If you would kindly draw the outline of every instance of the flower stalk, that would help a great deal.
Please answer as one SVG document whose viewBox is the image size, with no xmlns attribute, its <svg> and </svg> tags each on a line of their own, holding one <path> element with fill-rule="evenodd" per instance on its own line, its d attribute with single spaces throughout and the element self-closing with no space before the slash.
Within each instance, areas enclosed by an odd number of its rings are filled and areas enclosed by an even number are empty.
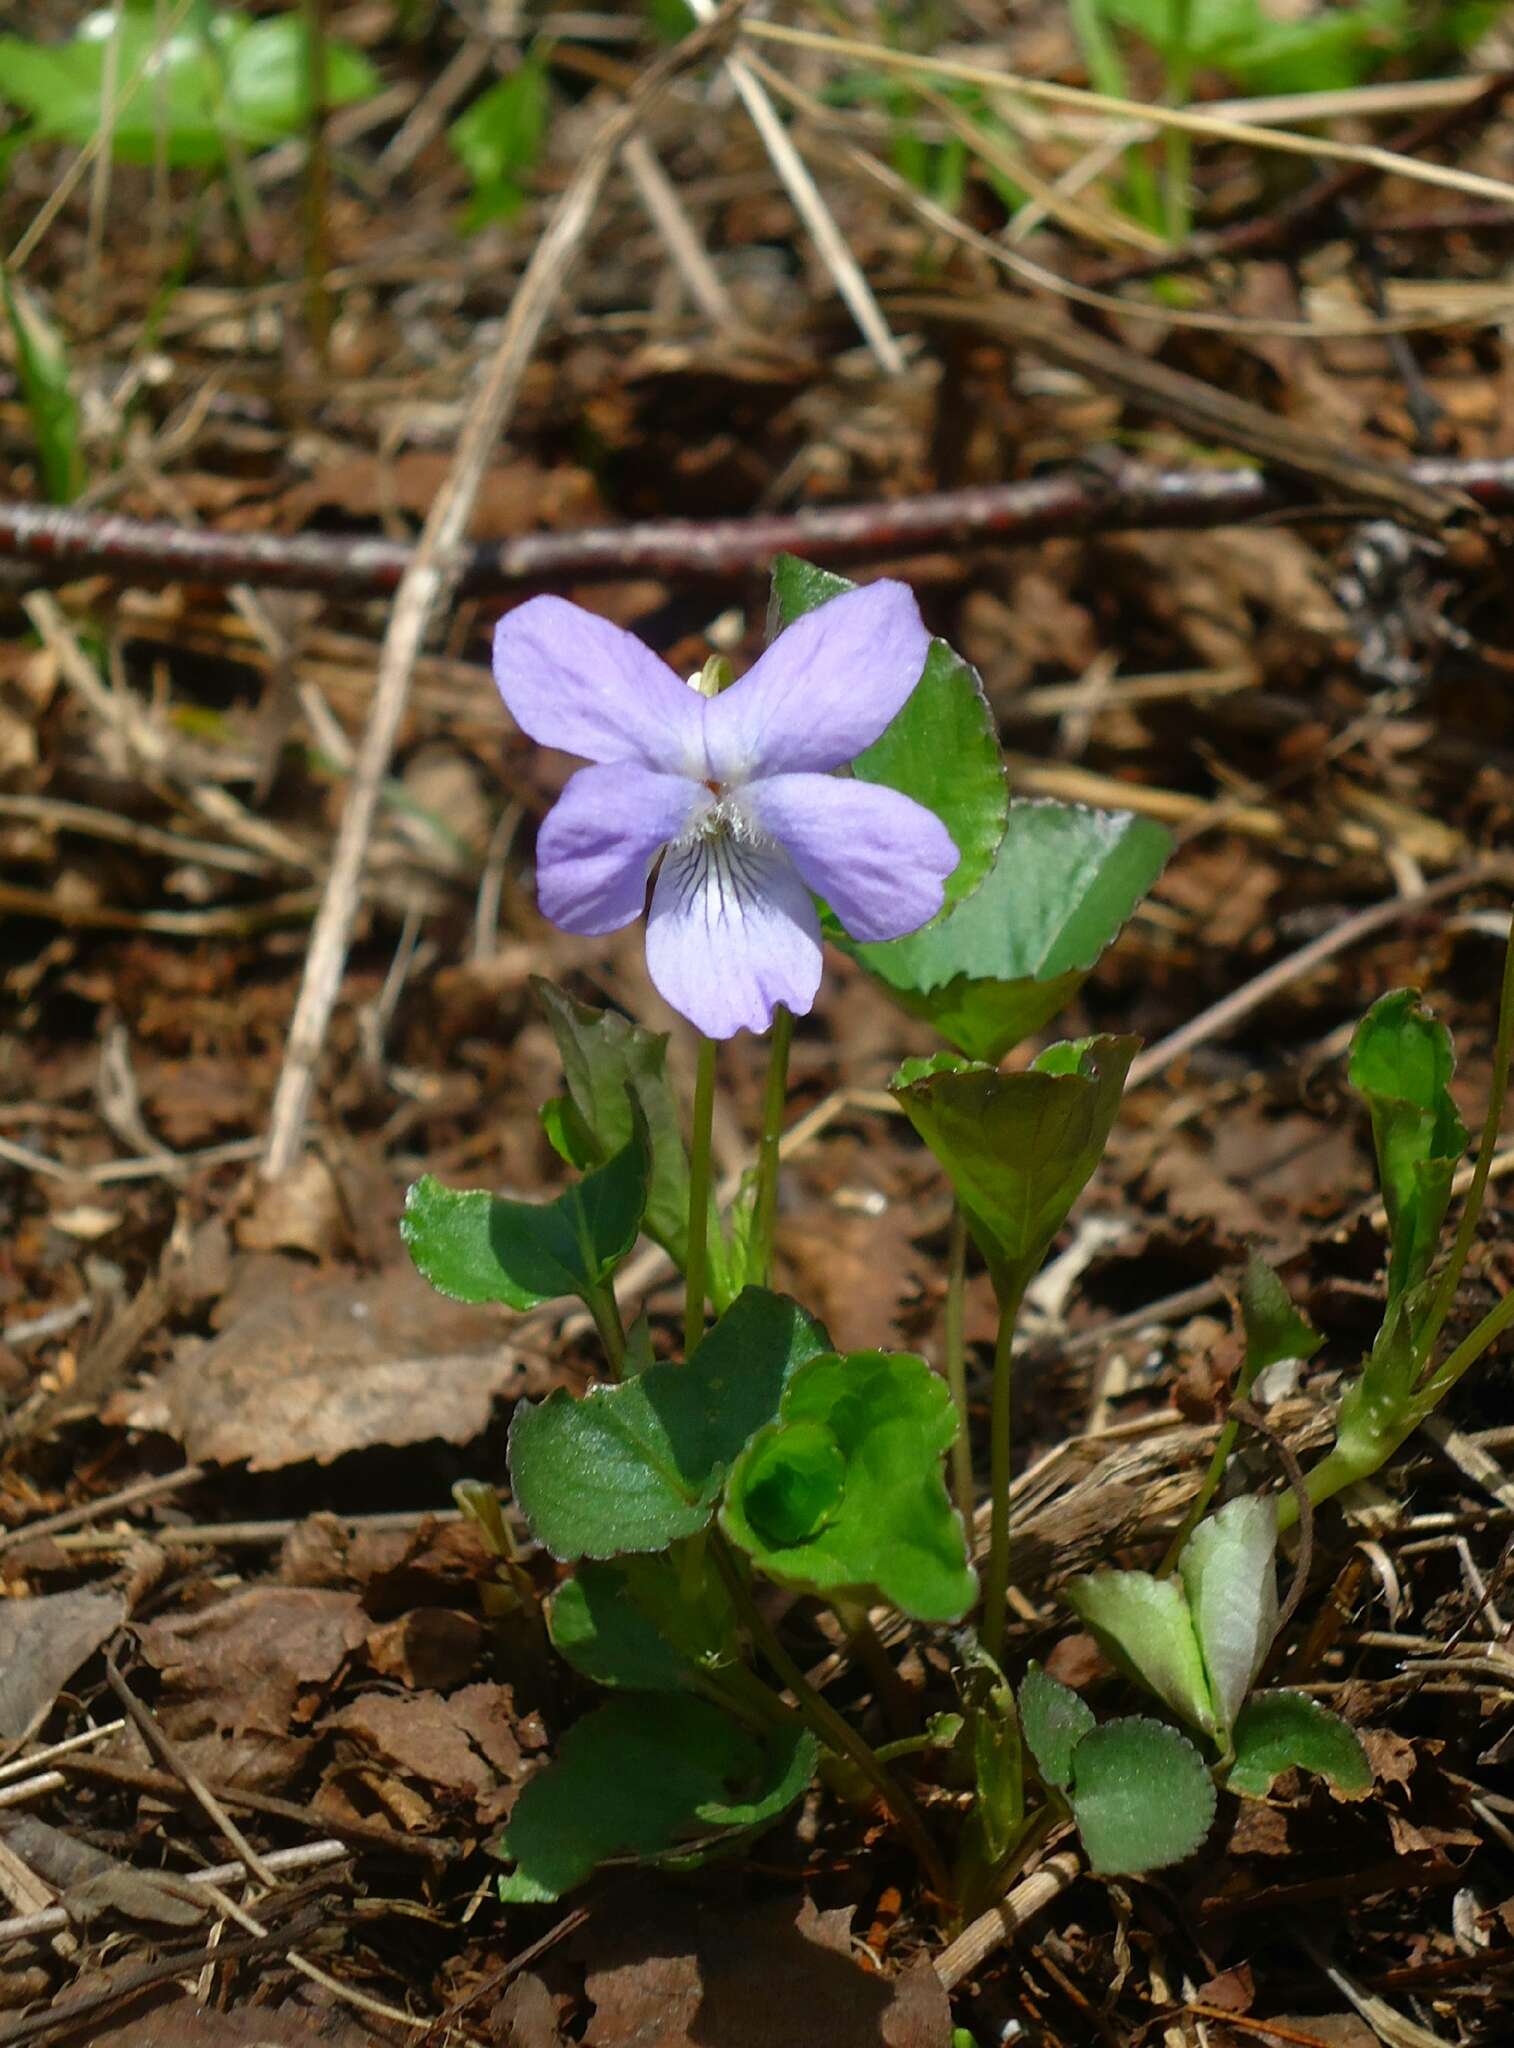
<svg viewBox="0 0 1514 2048">
<path fill-rule="evenodd" d="M 1001 1663 L 1006 1622 L 1010 1543 L 1013 1413 L 1013 1340 L 1027 1278 L 1016 1275 L 1000 1294 L 1000 1316 L 995 1350 L 990 1433 L 990 1545 L 984 1585 L 983 1620 L 980 1636 L 983 1647 L 996 1663 Z"/>
<path fill-rule="evenodd" d="M 771 1272 L 776 1221 L 782 1123 L 787 1097 L 787 1080 L 795 1017 L 785 1004 L 778 1005 L 774 1016 L 756 1173 L 756 1185 L 750 1249 L 746 1272 L 747 1283 L 768 1286 Z"/>
<path fill-rule="evenodd" d="M 713 1039 L 699 1038 L 690 1155 L 690 1201 L 687 1238 L 684 1337 L 684 1358 L 691 1357 L 703 1334 L 707 1286 L 713 1114 L 716 1049 Z"/>
</svg>

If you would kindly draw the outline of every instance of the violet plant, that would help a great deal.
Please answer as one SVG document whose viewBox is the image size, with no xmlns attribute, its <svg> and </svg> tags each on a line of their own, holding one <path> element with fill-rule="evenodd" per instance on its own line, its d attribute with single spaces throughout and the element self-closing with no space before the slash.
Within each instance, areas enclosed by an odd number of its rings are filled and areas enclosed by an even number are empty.
<svg viewBox="0 0 1514 2048">
<path fill-rule="evenodd" d="M 833 1789 L 886 1808 L 948 1919 L 982 1910 L 1053 1827 L 1071 1816 L 1097 1869 L 1137 1873 L 1190 1854 L 1213 1819 L 1217 1788 L 1264 1790 L 1272 1763 L 1303 1762 L 1348 1785 L 1364 1765 L 1348 1731 L 1251 1692 L 1277 1619 L 1273 1555 L 1282 1514 L 1273 1502 L 1236 1502 L 1201 1520 L 1225 1473 L 1225 1442 L 1182 1537 L 1177 1577 L 1100 1573 L 1071 1595 L 1120 1663 L 1187 1729 L 1138 1715 L 1097 1725 L 1083 1701 L 1033 1666 L 1015 1692 L 1003 1668 L 1010 1552 L 1011 1378 L 1016 1319 L 1026 1290 L 1104 1150 L 1137 1041 L 1108 1035 L 1048 1046 L 1018 1072 L 1000 1063 L 1065 1005 L 1163 866 L 1170 842 L 1150 820 L 1056 804 L 1010 802 L 992 718 L 973 669 L 925 630 L 909 590 L 890 581 L 864 588 L 787 557 L 775 565 L 768 649 L 739 681 L 717 657 L 687 684 L 632 636 L 554 597 L 528 601 L 500 623 L 494 669 L 507 705 L 530 737 L 584 759 L 538 833 L 537 888 L 543 914 L 574 932 L 609 933 L 644 913 L 651 979 L 699 1035 L 689 1140 L 666 1071 L 667 1038 L 538 982 L 566 1086 L 541 1112 L 550 1143 L 579 1176 L 555 1201 L 529 1204 L 422 1179 L 410 1190 L 402 1232 L 416 1267 L 445 1294 L 524 1310 L 576 1295 L 591 1313 L 607 1363 L 603 1382 L 517 1407 L 509 1438 L 510 1493 L 533 1538 L 565 1569 L 547 1614 L 556 1654 L 605 1693 L 522 1790 L 499 1844 L 506 1901 L 553 1900 L 611 1860 L 688 1866 L 742 1843 L 793 1805 L 820 1767 Z M 956 1193 L 944 1377 L 911 1352 L 838 1353 L 815 1317 L 769 1285 L 792 1024 L 815 1002 L 826 940 L 848 951 L 903 1011 L 932 1025 L 948 1049 L 900 1067 L 891 1089 Z M 1404 1328 L 1429 1330 L 1420 1250 L 1439 1228 L 1456 1132 L 1434 1108 L 1380 1112 L 1417 1250 L 1403 1258 Z M 710 1140 L 719 1044 L 743 1030 L 770 1032 L 769 1071 L 753 1168 L 731 1203 L 716 1198 Z M 984 1258 L 1001 1309 L 990 1391 L 987 1557 L 980 1583 L 960 1317 L 967 1239 Z M 830 1607 L 891 1728 L 881 1744 L 809 1682 L 773 1613 L 772 1589 Z M 643 1234 L 664 1248 L 685 1277 L 682 1357 L 657 1358 L 645 1314 L 625 1326 L 614 1274 Z M 902 1625 L 948 1646 L 956 1699 L 917 1697 L 883 1647 Z M 458 1495 L 501 1556 L 498 1608 L 526 1605 L 525 1587 L 494 1490 L 474 1484 Z M 1257 1364 L 1303 1339 L 1276 1279 L 1256 1289 Z"/>
</svg>

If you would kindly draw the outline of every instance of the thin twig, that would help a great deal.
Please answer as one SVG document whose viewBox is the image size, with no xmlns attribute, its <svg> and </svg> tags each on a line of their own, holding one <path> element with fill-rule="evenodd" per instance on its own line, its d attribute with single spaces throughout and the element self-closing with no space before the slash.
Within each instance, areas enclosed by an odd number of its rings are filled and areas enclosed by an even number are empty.
<svg viewBox="0 0 1514 2048">
<path fill-rule="evenodd" d="M 947 546 L 1009 544 L 1126 530 L 1212 530 L 1305 509 L 1350 523 L 1381 516 L 1381 507 L 1355 498 L 1324 508 L 1307 483 L 1250 468 L 1169 470 L 1103 457 L 1032 479 L 924 494 L 913 498 L 710 521 L 661 520 L 566 533 L 544 533 L 466 548 L 457 587 L 469 596 L 648 575 L 675 582 L 725 581 L 766 568 L 776 553 L 792 552 L 820 562 L 882 561 Z M 397 589 L 418 554 L 414 544 L 367 536 L 220 532 L 69 508 L 0 501 L 0 556 L 25 564 L 29 583 L 103 573 L 137 585 L 239 583 L 358 596 L 381 596 Z M 1492 515 L 1514 513 L 1514 458 L 1424 460 L 1388 469 L 1404 483 L 1461 494 Z"/>
<path fill-rule="evenodd" d="M 1014 1938 L 1034 1915 L 1043 1910 L 1082 1873 L 1081 1858 L 1073 1851 L 1064 1851 L 1048 1859 L 1035 1872 L 1020 1882 L 1006 1897 L 977 1918 L 935 1960 L 936 1973 L 949 1992 L 973 1974 L 993 1951 Z"/>
<path fill-rule="evenodd" d="M 268 1867 L 279 1875 L 299 1873 L 350 1859 L 352 1852 L 348 1845 L 333 1838 L 270 1853 L 266 1860 Z M 70 1916 L 64 1908 L 58 1907 L 0 1922 L 0 1942 L 42 1936 L 68 1927 Z M 237 1861 L 183 1874 L 183 1882 L 189 1885 L 222 1885 L 242 1881 L 247 1875 L 246 1865 Z M 153 1872 L 155 1878 L 165 1873 Z"/>
<path fill-rule="evenodd" d="M 727 0 L 709 25 L 691 34 L 649 69 L 630 97 L 603 122 L 535 249 L 517 289 L 494 357 L 464 425 L 453 461 L 404 574 L 379 658 L 374 697 L 336 839 L 328 881 L 316 919 L 271 1112 L 265 1175 L 275 1180 L 288 1172 L 299 1155 L 318 1062 L 342 978 L 362 888 L 368 846 L 418 656 L 432 620 L 452 596 L 464 565 L 461 543 L 486 469 L 515 405 L 526 368 L 592 221 L 598 195 L 619 150 L 678 75 L 726 42 L 745 0 Z"/>
</svg>

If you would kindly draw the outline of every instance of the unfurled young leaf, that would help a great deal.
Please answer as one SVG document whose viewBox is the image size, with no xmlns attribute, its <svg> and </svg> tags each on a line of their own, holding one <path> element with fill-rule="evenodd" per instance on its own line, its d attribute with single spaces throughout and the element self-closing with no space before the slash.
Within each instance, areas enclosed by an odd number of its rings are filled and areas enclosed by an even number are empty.
<svg viewBox="0 0 1514 2048">
<path fill-rule="evenodd" d="M 1183 1735 L 1165 1724 L 1137 1716 L 1103 1724 L 1084 1736 L 1074 1751 L 1070 1802 L 1091 1867 L 1096 1874 L 1137 1874 L 1180 1862 L 1200 1847 L 1213 1821 L 1217 1794 L 1201 1755 Z"/>
<path fill-rule="evenodd" d="M 1052 802 L 1013 802 L 992 868 L 976 889 L 944 917 L 912 935 L 888 943 L 848 947 L 907 1011 L 923 1018 L 963 1052 L 991 1064 L 1046 1025 L 1069 1001 L 1160 873 L 1171 851 L 1171 836 L 1158 824 L 1130 813 L 1101 811 Z"/>
<path fill-rule="evenodd" d="M 1063 1594 L 1114 1663 L 1161 1699 L 1186 1722 L 1208 1735 L 1216 1732 L 1216 1718 L 1199 1643 L 1184 1590 L 1174 1578 L 1159 1579 L 1148 1573 L 1107 1569 L 1071 1580 Z"/>
<path fill-rule="evenodd" d="M 1247 1797 L 1265 1797 L 1278 1776 L 1292 1767 L 1326 1778 L 1340 1793 L 1359 1795 L 1369 1791 L 1373 1783 L 1372 1768 L 1359 1738 L 1347 1723 L 1303 1694 L 1270 1690 L 1253 1695 L 1239 1715 L 1234 1732 L 1235 1760 L 1227 1781 L 1230 1789 Z"/>
<path fill-rule="evenodd" d="M 989 871 L 1005 827 L 1008 793 L 994 722 L 977 673 L 941 639 L 933 640 L 921 681 L 891 724 L 851 765 L 854 777 L 900 790 L 941 818 L 959 851 L 959 864 L 946 883 L 946 905 L 956 904 L 976 888 Z M 774 563 L 769 613 L 770 634 L 856 585 L 845 578 L 786 554 Z M 860 958 L 889 948 L 855 947 Z"/>
<path fill-rule="evenodd" d="M 427 1175 L 409 1189 L 400 1233 L 417 1268 L 439 1292 L 466 1302 L 503 1302 L 521 1311 L 563 1295 L 586 1296 L 601 1286 L 637 1240 L 645 1210 L 651 1162 L 645 1120 L 638 1106 L 631 1109 L 631 1133 L 625 1145 L 605 1164 L 552 1202 L 537 1204 L 495 1197 L 485 1190 L 451 1190 Z"/>
<path fill-rule="evenodd" d="M 800 1728 L 756 1738 L 705 1700 L 677 1695 L 616 1698 L 578 1722 L 563 1739 L 555 1762 L 526 1782 L 494 1852 L 515 1866 L 499 1885 L 505 1903 L 544 1903 L 557 1899 L 587 1878 L 599 1864 L 614 1859 L 685 1860 L 719 1846 L 720 1835 L 746 1834 L 773 1820 L 800 1796 L 814 1772 L 815 1739 Z"/>
<path fill-rule="evenodd" d="M 1095 1725 L 1095 1716 L 1080 1695 L 1045 1672 L 1037 1662 L 1030 1663 L 1018 1697 L 1021 1728 L 1044 1784 L 1065 1792 L 1072 1784 L 1072 1758 L 1078 1743 Z"/>
<path fill-rule="evenodd" d="M 558 1388 L 539 1404 L 519 1404 L 510 1429 L 509 1462 L 513 1493 L 534 1534 L 553 1555 L 566 1560 L 658 1551 L 706 1526 L 730 1464 L 757 1430 L 777 1414 L 784 1385 L 803 1363 L 826 1350 L 825 1334 L 793 1301 L 750 1287 L 710 1331 L 687 1364 L 658 1363 L 620 1384 L 594 1386 L 579 1399 Z"/>
<path fill-rule="evenodd" d="M 753 1437 L 731 1471 L 721 1511 L 721 1526 L 767 1576 L 832 1597 L 888 1600 L 919 1620 L 952 1621 L 965 1615 L 977 1594 L 962 1523 L 948 1496 L 941 1461 L 959 1426 L 948 1388 L 923 1360 L 909 1354 L 862 1353 L 816 1357 L 795 1372 L 784 1390 L 777 1418 Z"/>
<path fill-rule="evenodd" d="M 1351 1049 L 1348 1079 L 1369 1106 L 1391 1245 L 1389 1292 L 1392 1297 L 1415 1288 L 1425 1278 L 1434 1256 L 1456 1168 L 1467 1146 L 1467 1133 L 1448 1089 L 1455 1063 L 1450 1033 L 1420 1001 L 1417 990 L 1391 991 L 1374 1004 L 1356 1030 Z"/>
<path fill-rule="evenodd" d="M 971 1740 L 974 1798 L 959 1863 L 986 1876 L 997 1867 L 1013 1843 L 1024 1822 L 1024 1753 L 1014 1694 L 998 1663 L 976 1644 L 968 1644 L 957 1680 Z"/>
<path fill-rule="evenodd" d="M 1231 1501 L 1196 1526 L 1182 1552 L 1179 1567 L 1207 1677 L 1220 1735 L 1228 1736 L 1271 1647 L 1278 1621 L 1275 1558 L 1278 1531 L 1275 1502 L 1267 1497 L 1243 1496 Z"/>
<path fill-rule="evenodd" d="M 1132 1037 L 1099 1037 L 1047 1049 L 1027 1072 L 1009 1074 L 947 1054 L 904 1063 L 890 1083 L 891 1091 L 952 1182 L 967 1222 L 1002 1299 L 1017 1294 L 1031 1278 L 1101 1156 L 1120 1103 L 1125 1075 L 1139 1043 Z"/>
</svg>

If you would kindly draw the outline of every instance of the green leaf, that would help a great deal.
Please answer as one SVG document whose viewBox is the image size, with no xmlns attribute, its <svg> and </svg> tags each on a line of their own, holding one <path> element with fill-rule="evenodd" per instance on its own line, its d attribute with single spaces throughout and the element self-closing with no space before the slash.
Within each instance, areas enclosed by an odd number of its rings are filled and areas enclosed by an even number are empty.
<svg viewBox="0 0 1514 2048">
<path fill-rule="evenodd" d="M 1070 1581 L 1063 1594 L 1113 1662 L 1164 1701 L 1176 1714 L 1206 1734 L 1215 1733 L 1216 1719 L 1197 1635 L 1183 1590 L 1174 1579 L 1159 1579 L 1148 1573 L 1107 1569 Z"/>
<path fill-rule="evenodd" d="M 85 480 L 78 435 L 78 413 L 71 386 L 69 360 L 61 335 L 42 313 L 33 296 L 0 265 L 0 291 L 15 344 L 18 375 L 35 442 L 44 490 L 53 503 L 64 503 L 77 496 Z"/>
<path fill-rule="evenodd" d="M 555 1648 L 579 1673 L 604 1686 L 643 1691 L 681 1691 L 702 1670 L 734 1656 L 734 1621 L 728 1598 L 716 1574 L 707 1570 L 690 1574 L 675 1558 L 659 1554 L 600 1562 L 585 1559 L 553 1596 L 549 1610 L 549 1632 Z"/>
<path fill-rule="evenodd" d="M 548 1128 L 558 1149 L 579 1166 L 601 1165 L 623 1147 L 631 1134 L 630 1098 L 634 1096 L 645 1118 L 651 1147 L 651 1177 L 643 1228 L 682 1266 L 686 1253 L 689 1188 L 688 1164 L 676 1101 L 665 1072 L 669 1035 L 648 1033 L 617 1013 L 579 1003 L 544 979 L 533 977 L 532 986 L 557 1043 L 568 1092 L 568 1111 L 558 1110 Z"/>
<path fill-rule="evenodd" d="M 1267 1497 L 1241 1496 L 1195 1526 L 1182 1553 L 1179 1566 L 1221 1735 L 1228 1736 L 1271 1646 L 1278 1622 L 1275 1558 L 1278 1531 L 1275 1501 Z"/>
<path fill-rule="evenodd" d="M 977 1594 L 960 1517 L 950 1503 L 940 1462 L 959 1426 L 948 1388 L 923 1360 L 909 1354 L 862 1353 L 818 1356 L 795 1372 L 784 1390 L 777 1419 L 755 1434 L 731 1471 L 721 1511 L 721 1526 L 767 1576 L 832 1597 L 887 1599 L 917 1619 L 952 1622 L 967 1612 Z"/>
<path fill-rule="evenodd" d="M 959 1860 L 959 1872 L 966 1866 L 985 1876 L 996 1868 L 1013 1843 L 1024 1822 L 1024 1754 L 1014 1695 L 998 1662 L 974 1642 L 963 1647 L 963 1667 L 958 1676 L 958 1687 L 965 1708 L 972 1755 L 974 1798 Z"/>
<path fill-rule="evenodd" d="M 1078 1743 L 1095 1725 L 1095 1715 L 1080 1695 L 1045 1672 L 1037 1662 L 1030 1663 L 1018 1697 L 1021 1728 L 1044 1784 L 1065 1792 L 1072 1783 L 1072 1758 Z"/>
<path fill-rule="evenodd" d="M 466 224 L 470 232 L 491 220 L 511 217 L 526 199 L 526 179 L 538 162 L 547 127 L 549 94 L 545 49 L 537 44 L 515 71 L 482 93 L 450 127 L 447 140 L 474 182 L 475 199 Z"/>
<path fill-rule="evenodd" d="M 601 1286 L 637 1240 L 645 1205 L 650 1165 L 645 1122 L 637 1107 L 631 1137 L 609 1162 L 550 1203 L 536 1204 L 496 1197 L 484 1190 L 452 1190 L 426 1175 L 409 1189 L 400 1233 L 417 1268 L 439 1292 L 464 1302 L 504 1302 L 521 1311 L 562 1295 L 586 1296 Z"/>
<path fill-rule="evenodd" d="M 1380 997 L 1360 1023 L 1351 1044 L 1349 1083 L 1368 1102 L 1391 1241 L 1389 1291 L 1392 1296 L 1416 1287 L 1428 1273 L 1449 1199 L 1453 1175 L 1467 1145 L 1467 1133 L 1448 1088 L 1455 1064 L 1450 1032 L 1420 1003 L 1417 990 L 1405 989 Z"/>
<path fill-rule="evenodd" d="M 1137 1874 L 1179 1862 L 1199 1849 L 1212 1823 L 1216 1805 L 1216 1791 L 1201 1755 L 1187 1738 L 1164 1723 L 1133 1716 L 1096 1727 L 1081 1739 L 1074 1752 L 1071 1806 L 1093 1871 L 1097 1874 Z"/>
<path fill-rule="evenodd" d="M 1015 1045 L 1040 1030 L 1066 1005 L 1162 870 L 1173 846 L 1169 833 L 1150 819 L 1052 802 L 1013 802 L 993 866 L 979 886 L 948 915 L 908 937 L 886 943 L 848 947 L 908 1012 L 923 1018 L 966 1054 L 993 1064 Z"/>
<path fill-rule="evenodd" d="M 668 1695 L 614 1699 L 576 1724 L 560 1744 L 557 1761 L 527 1781 L 495 1850 L 515 1867 L 499 1884 L 505 1903 L 550 1903 L 585 1880 L 597 1866 L 612 1859 L 662 1860 L 693 1839 L 733 1828 L 750 1831 L 775 1818 L 800 1795 L 813 1773 L 816 1747 L 808 1732 L 782 1730 L 760 1741 L 701 1699 Z"/>
<path fill-rule="evenodd" d="M 935 813 L 946 826 L 959 850 L 959 864 L 945 886 L 948 907 L 966 897 L 988 873 L 1005 826 L 1009 798 L 995 725 L 977 673 L 941 639 L 933 639 L 920 682 L 892 723 L 851 765 L 854 777 L 900 790 Z M 781 627 L 856 585 L 791 555 L 780 555 L 773 564 L 769 628 Z"/>
<path fill-rule="evenodd" d="M 113 35 L 114 16 L 93 15 L 72 41 L 44 46 L 0 36 L 0 98 L 32 116 L 34 138 L 84 144 L 105 128 L 104 87 L 110 44 L 115 41 L 116 100 L 110 128 L 112 152 L 121 161 L 151 163 L 161 140 L 170 164 L 220 165 L 233 145 L 255 150 L 300 133 L 308 121 L 310 64 L 307 23 L 295 11 L 254 23 L 230 12 L 200 13 L 163 42 L 150 7 L 127 7 Z M 377 73 L 357 49 L 337 38 L 326 38 L 326 100 L 333 107 L 370 96 L 378 87 Z"/>
<path fill-rule="evenodd" d="M 1278 1776 L 1295 1767 L 1325 1778 L 1340 1792 L 1359 1795 L 1372 1789 L 1373 1771 L 1362 1743 L 1346 1722 L 1306 1696 L 1294 1692 L 1269 1690 L 1255 1695 L 1241 1712 L 1234 1731 L 1235 1761 L 1227 1781 L 1230 1789 L 1247 1797 L 1265 1797 Z"/>
<path fill-rule="evenodd" d="M 1324 1341 L 1295 1306 L 1278 1275 L 1260 1253 L 1252 1251 L 1241 1287 L 1240 1301 L 1246 1346 L 1246 1359 L 1238 1390 L 1244 1398 L 1260 1372 L 1287 1359 L 1307 1360 Z"/>
<path fill-rule="evenodd" d="M 659 1363 L 620 1384 L 594 1386 L 578 1400 L 559 1388 L 539 1404 L 518 1404 L 510 1430 L 509 1461 L 513 1492 L 534 1533 L 553 1555 L 566 1560 L 659 1551 L 679 1537 L 692 1535 L 708 1522 L 728 1467 L 755 1432 L 777 1414 L 784 1385 L 805 1361 L 825 1351 L 824 1333 L 795 1303 L 759 1288 L 749 1288 L 714 1327 L 687 1364 Z"/>
<path fill-rule="evenodd" d="M 1008 1074 L 946 1054 L 904 1063 L 889 1088 L 950 1179 L 1002 1300 L 1018 1292 L 1033 1274 L 1101 1156 L 1119 1106 L 1126 1072 L 1140 1041 L 1134 1038 L 1105 1036 L 1047 1049 L 1027 1072 Z"/>
</svg>

